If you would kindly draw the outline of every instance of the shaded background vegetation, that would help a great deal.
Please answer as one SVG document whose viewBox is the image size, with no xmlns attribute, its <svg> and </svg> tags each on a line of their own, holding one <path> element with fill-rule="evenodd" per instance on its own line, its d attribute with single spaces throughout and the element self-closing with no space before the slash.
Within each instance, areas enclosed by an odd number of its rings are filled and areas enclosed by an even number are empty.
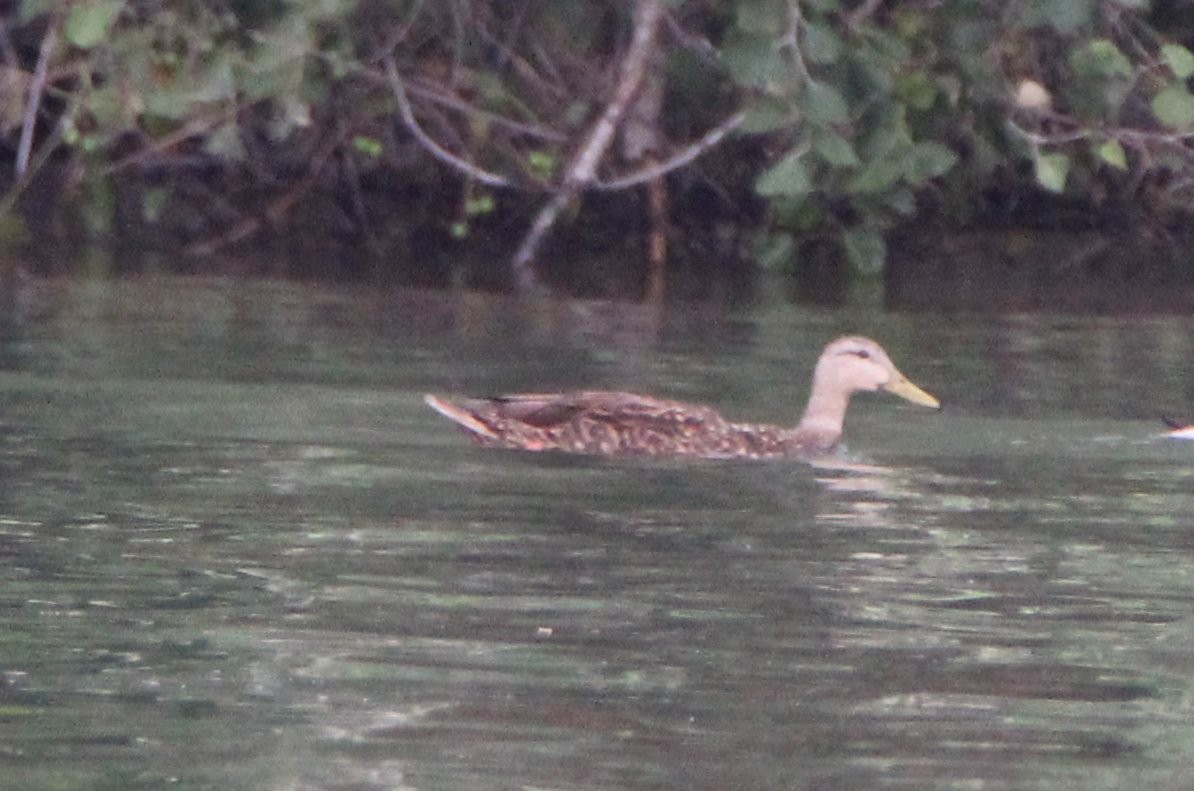
<svg viewBox="0 0 1194 791">
<path fill-rule="evenodd" d="M 1132 227 L 1175 249 L 1184 248 L 1191 204 L 1194 115 L 1194 3 L 1189 0 L 905 0 L 225 0 L 28 0 L 2 3 L 0 121 L 3 125 L 3 248 L 41 271 L 125 267 L 207 272 L 222 267 L 223 251 L 238 251 L 244 269 L 304 276 L 367 277 L 414 285 L 466 284 L 499 290 L 545 285 L 572 294 L 637 296 L 650 289 L 652 256 L 664 251 L 670 290 L 686 296 L 744 287 L 759 268 L 876 274 L 898 258 L 889 246 L 959 228 L 1029 227 L 1116 233 Z"/>
</svg>

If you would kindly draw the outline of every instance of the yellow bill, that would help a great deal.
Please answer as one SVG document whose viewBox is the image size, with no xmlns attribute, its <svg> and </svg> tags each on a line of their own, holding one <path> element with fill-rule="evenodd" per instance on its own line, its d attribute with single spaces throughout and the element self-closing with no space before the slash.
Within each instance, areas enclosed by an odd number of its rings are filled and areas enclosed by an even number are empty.
<svg viewBox="0 0 1194 791">
<path fill-rule="evenodd" d="M 913 383 L 902 375 L 898 374 L 883 387 L 884 390 L 916 404 L 932 408 L 940 408 L 940 402 L 936 398 Z"/>
</svg>

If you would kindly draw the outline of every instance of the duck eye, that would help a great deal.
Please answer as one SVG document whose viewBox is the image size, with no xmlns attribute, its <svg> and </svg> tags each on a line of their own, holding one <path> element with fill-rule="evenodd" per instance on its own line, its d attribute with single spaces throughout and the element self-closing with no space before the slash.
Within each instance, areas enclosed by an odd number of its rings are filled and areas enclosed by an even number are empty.
<svg viewBox="0 0 1194 791">
<path fill-rule="evenodd" d="M 869 351 L 864 349 L 863 349 L 853 351 L 854 354 L 863 359 L 870 359 L 871 356 Z"/>
</svg>

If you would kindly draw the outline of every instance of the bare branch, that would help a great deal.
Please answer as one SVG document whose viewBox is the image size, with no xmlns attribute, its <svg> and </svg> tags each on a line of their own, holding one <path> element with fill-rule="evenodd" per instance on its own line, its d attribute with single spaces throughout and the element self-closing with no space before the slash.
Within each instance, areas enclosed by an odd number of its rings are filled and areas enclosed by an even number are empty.
<svg viewBox="0 0 1194 791">
<path fill-rule="evenodd" d="M 217 127 L 229 117 L 229 111 L 221 110 L 220 111 L 200 116 L 189 121 L 178 129 L 160 138 L 154 139 L 145 147 L 104 167 L 99 173 L 106 176 L 143 163 L 166 150 L 170 149 L 193 137 L 206 133 Z"/>
<path fill-rule="evenodd" d="M 496 127 L 504 127 L 515 133 L 528 135 L 539 139 L 557 143 L 567 143 L 567 136 L 548 127 L 521 122 L 477 107 L 450 94 L 432 87 L 420 81 L 410 81 L 404 84 L 410 94 L 450 108 L 487 122 Z"/>
<path fill-rule="evenodd" d="M 1042 134 L 1025 128 L 1014 121 L 1009 119 L 1007 123 L 1010 130 L 1027 141 L 1034 146 L 1049 145 L 1058 145 L 1088 138 L 1092 136 L 1092 130 L 1080 128 L 1074 128 L 1063 133 Z"/>
<path fill-rule="evenodd" d="M 306 174 L 281 195 L 268 204 L 260 214 L 243 218 L 218 237 L 191 244 L 185 250 L 188 255 L 196 257 L 210 256 L 226 246 L 240 241 L 256 233 L 267 223 L 277 226 L 295 205 L 317 183 L 319 172 L 343 142 L 347 134 L 347 126 L 342 126 L 313 153 Z"/>
<path fill-rule="evenodd" d="M 1060 145 L 1094 137 L 1109 138 L 1137 145 L 1150 145 L 1184 147 L 1186 143 L 1194 139 L 1194 132 L 1157 132 L 1121 127 L 1095 128 L 1082 127 L 1077 120 L 1053 113 L 1053 118 L 1065 120 L 1070 127 L 1067 131 L 1046 134 L 1030 130 L 1011 120 L 1007 121 L 1009 129 L 1033 145 Z"/>
<path fill-rule="evenodd" d="M 788 24 L 781 41 L 791 52 L 794 66 L 802 82 L 811 81 L 811 74 L 807 64 L 804 60 L 800 38 L 801 32 L 804 22 L 798 0 L 788 0 Z"/>
<path fill-rule="evenodd" d="M 663 11 L 662 0 L 638 0 L 635 11 L 635 25 L 633 38 L 624 60 L 614 96 L 592 129 L 588 138 L 579 150 L 565 177 L 565 183 L 580 187 L 593 181 L 598 164 L 610 145 L 620 122 L 642 83 L 651 50 Z"/>
<path fill-rule="evenodd" d="M 415 117 L 404 85 L 398 73 L 393 57 L 387 54 L 383 59 L 383 63 L 389 83 L 399 107 L 400 114 L 408 130 L 434 157 L 460 171 L 469 177 L 487 186 L 502 187 L 512 186 L 510 181 L 501 175 L 492 173 L 472 164 L 443 148 L 424 131 Z"/>
<path fill-rule="evenodd" d="M 592 186 L 603 191 L 612 191 L 624 189 L 644 183 L 687 165 L 716 145 L 730 132 L 742 123 L 746 115 L 746 111 L 742 110 L 731 116 L 700 138 L 665 160 L 614 179 L 595 182 Z"/>
<path fill-rule="evenodd" d="M 15 170 L 19 182 L 27 170 L 32 149 L 33 136 L 41 105 L 41 99 L 45 88 L 49 62 L 58 37 L 58 18 L 52 16 L 40 46 L 38 59 L 33 77 L 29 87 L 29 94 L 19 142 Z"/>
<path fill-rule="evenodd" d="M 536 290 L 538 282 L 531 264 L 541 243 L 564 209 L 582 189 L 593 183 L 598 165 L 611 145 L 619 125 L 642 83 L 664 11 L 663 0 L 638 0 L 635 7 L 633 36 L 623 61 L 613 96 L 579 148 L 551 199 L 542 207 L 511 262 L 518 290 L 524 292 Z"/>
</svg>

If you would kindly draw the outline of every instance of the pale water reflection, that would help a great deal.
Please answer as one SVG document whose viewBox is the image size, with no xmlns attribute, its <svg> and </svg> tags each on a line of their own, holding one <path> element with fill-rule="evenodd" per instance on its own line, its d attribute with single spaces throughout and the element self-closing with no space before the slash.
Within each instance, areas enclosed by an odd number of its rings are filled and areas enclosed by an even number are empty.
<svg viewBox="0 0 1194 791">
<path fill-rule="evenodd" d="M 28 789 L 247 788 L 291 789 L 666 788 L 1189 788 L 1194 781 L 1194 444 L 1161 440 L 1154 413 L 1193 406 L 1194 324 L 1178 320 L 860 318 L 777 307 L 751 315 L 626 315 L 600 305 L 517 307 L 475 297 L 383 297 L 260 284 L 168 281 L 47 286 L 2 346 L 0 386 L 0 787 Z M 480 392 L 590 385 L 631 388 L 715 403 L 734 415 L 780 422 L 799 409 L 812 362 L 826 339 L 847 330 L 879 337 L 902 369 L 946 402 L 938 415 L 876 397 L 859 399 L 848 424 L 851 451 L 835 464 L 622 461 L 476 450 L 420 403 L 424 390 Z"/>
</svg>

